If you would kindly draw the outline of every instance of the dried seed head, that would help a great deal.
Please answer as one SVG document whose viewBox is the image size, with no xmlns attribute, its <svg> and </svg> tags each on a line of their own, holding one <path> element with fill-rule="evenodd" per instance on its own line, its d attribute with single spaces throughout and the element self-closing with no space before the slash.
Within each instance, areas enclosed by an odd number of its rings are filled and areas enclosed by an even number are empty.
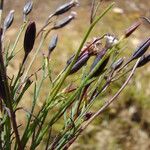
<svg viewBox="0 0 150 150">
<path fill-rule="evenodd" d="M 75 11 L 74 13 L 73 11 L 70 15 L 63 19 L 54 24 L 53 30 L 54 28 L 55 30 L 63 27 L 70 23 L 75 17 L 76 15 Z"/>
<path fill-rule="evenodd" d="M 48 55 L 48 59 L 49 58 L 51 53 L 55 48 L 57 44 L 58 40 L 58 35 L 54 35 L 51 40 L 48 48 L 49 51 Z"/>
<path fill-rule="evenodd" d="M 81 55 L 73 66 L 69 74 L 72 74 L 76 72 L 84 66 L 87 62 L 90 57 L 90 54 L 87 52 Z"/>
<path fill-rule="evenodd" d="M 24 48 L 26 56 L 27 55 L 30 53 L 33 48 L 35 40 L 36 34 L 36 26 L 35 22 L 31 22 L 28 26 L 25 33 L 24 44 Z"/>
<path fill-rule="evenodd" d="M 139 62 L 137 67 L 141 67 L 145 65 L 149 62 L 150 62 L 150 55 L 144 56 L 146 55 L 142 56 Z"/>
<path fill-rule="evenodd" d="M 150 38 L 147 39 L 147 40 L 141 43 L 133 54 L 131 58 L 131 60 L 132 60 L 136 59 L 140 57 L 146 52 L 150 45 Z"/>
<path fill-rule="evenodd" d="M 118 59 L 116 62 L 115 61 L 112 65 L 113 70 L 118 70 L 116 69 L 120 68 L 124 61 L 124 58 L 122 58 Z"/>
<path fill-rule="evenodd" d="M 5 31 L 12 25 L 14 18 L 14 10 L 11 10 L 7 16 L 4 21 L 4 31 Z"/>
<path fill-rule="evenodd" d="M 77 0 L 73 0 L 70 2 L 66 3 L 58 8 L 56 10 L 54 14 L 53 13 L 53 17 L 55 15 L 60 15 L 70 10 L 70 9 L 78 4 L 78 1 Z"/>
<path fill-rule="evenodd" d="M 33 6 L 33 2 L 31 1 L 30 1 L 26 3 L 23 9 L 23 13 L 26 17 L 32 10 Z"/>
<path fill-rule="evenodd" d="M 106 41 L 105 47 L 108 48 L 109 48 L 118 43 L 118 39 L 114 36 L 109 34 L 108 34 L 103 37 L 107 40 Z"/>
<path fill-rule="evenodd" d="M 131 26 L 125 31 L 125 38 L 129 37 L 141 24 L 142 23 L 138 21 L 138 22 L 135 23 Z"/>
</svg>

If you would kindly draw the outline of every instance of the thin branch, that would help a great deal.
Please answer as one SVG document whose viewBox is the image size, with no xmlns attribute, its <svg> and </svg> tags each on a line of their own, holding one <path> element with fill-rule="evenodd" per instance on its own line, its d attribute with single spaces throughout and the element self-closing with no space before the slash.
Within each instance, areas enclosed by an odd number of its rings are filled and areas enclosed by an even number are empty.
<svg viewBox="0 0 150 150">
<path fill-rule="evenodd" d="M 129 76 L 125 82 L 115 95 L 102 106 L 104 107 L 102 107 L 90 118 L 82 128 L 83 131 L 91 122 L 105 110 L 115 99 L 116 101 L 116 99 L 124 89 L 127 85 L 134 74 L 138 64 L 140 60 L 140 58 L 139 58 L 133 68 Z"/>
</svg>

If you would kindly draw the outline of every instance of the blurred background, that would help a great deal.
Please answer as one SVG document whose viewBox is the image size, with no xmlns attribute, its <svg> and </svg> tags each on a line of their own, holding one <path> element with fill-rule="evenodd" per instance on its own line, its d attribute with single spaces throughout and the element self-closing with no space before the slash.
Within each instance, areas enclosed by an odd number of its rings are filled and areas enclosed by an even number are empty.
<svg viewBox="0 0 150 150">
<path fill-rule="evenodd" d="M 117 102 L 113 103 L 105 113 L 94 121 L 86 130 L 80 138 L 72 145 L 71 149 L 82 150 L 149 150 L 150 148 L 150 63 L 142 68 L 138 69 L 136 74 L 123 92 L 119 97 Z M 59 42 L 55 51 L 52 55 L 51 61 L 52 67 L 54 71 L 54 75 L 59 73 L 59 72 L 65 65 L 66 61 L 78 47 L 89 25 L 91 5 L 92 0 L 79 0 L 81 6 L 74 8 L 78 15 L 76 19 L 70 24 L 64 28 L 56 32 L 59 37 Z M 149 0 L 113 0 L 116 2 L 115 6 L 102 20 L 96 27 L 92 34 L 90 35 L 89 40 L 96 36 L 99 36 L 105 33 L 110 33 L 119 37 L 123 34 L 124 30 L 130 26 L 134 22 L 138 20 L 142 16 L 150 17 L 150 4 Z M 35 20 L 38 28 L 42 26 L 48 15 L 52 13 L 57 7 L 68 1 L 69 0 L 35 0 L 34 7 L 32 12 L 30 15 L 30 20 Z M 23 19 L 22 16 L 22 9 L 26 1 L 24 0 L 5 0 L 4 13 L 4 18 L 12 8 L 15 10 L 15 18 L 14 23 L 7 33 L 12 43 L 18 31 Z M 124 52 L 127 56 L 132 53 L 138 44 L 143 40 L 150 36 L 150 24 L 143 22 L 139 29 L 129 38 L 128 44 Z M 15 74 L 22 57 L 24 53 L 19 53 L 17 57 L 10 67 L 9 70 L 11 74 Z M 29 109 L 31 102 L 32 90 L 24 98 L 24 102 L 20 105 Z M 114 91 L 120 87 L 120 83 L 116 83 L 112 89 L 108 89 L 109 95 L 107 93 L 107 97 L 104 95 L 105 98 L 110 97 Z M 40 53 L 31 71 L 32 72 L 38 68 L 41 63 L 40 59 L 42 56 Z M 113 1 L 111 0 L 104 0 L 98 12 L 100 12 Z M 43 51 L 47 51 L 49 40 L 47 40 L 43 48 Z M 47 82 L 41 96 L 42 98 L 47 92 Z M 77 79 L 77 74 L 68 79 L 68 82 L 73 79 Z M 98 101 L 94 108 L 98 110 Z M 22 117 L 20 114 L 19 119 L 22 123 Z M 60 128 L 58 123 L 56 131 Z M 52 32 L 48 39 L 55 33 Z M 41 106 L 40 101 L 37 107 Z M 42 150 L 42 147 L 38 148 Z M 31 53 L 30 57 L 32 57 Z"/>
</svg>

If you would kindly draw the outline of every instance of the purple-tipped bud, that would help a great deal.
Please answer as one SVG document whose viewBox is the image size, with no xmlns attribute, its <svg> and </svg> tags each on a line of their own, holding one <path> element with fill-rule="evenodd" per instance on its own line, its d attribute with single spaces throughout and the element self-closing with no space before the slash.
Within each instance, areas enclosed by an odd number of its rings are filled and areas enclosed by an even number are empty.
<svg viewBox="0 0 150 150">
<path fill-rule="evenodd" d="M 149 62 L 150 62 L 150 55 L 144 56 L 146 55 L 142 56 L 139 62 L 137 67 L 141 67 L 145 65 Z"/>
<path fill-rule="evenodd" d="M 90 71 L 92 71 L 99 62 L 100 61 L 101 61 L 106 52 L 106 49 L 105 49 L 101 51 L 96 57 L 91 67 Z M 96 77 L 100 75 L 103 71 L 107 64 L 109 60 L 109 57 L 107 57 L 99 67 L 97 71 L 94 73 L 92 77 Z"/>
<path fill-rule="evenodd" d="M 115 62 L 112 64 L 113 71 L 114 70 L 116 70 L 120 68 L 124 61 L 124 60 L 125 59 L 121 58 L 119 59 Z"/>
<path fill-rule="evenodd" d="M 49 51 L 48 56 L 49 57 L 51 53 L 55 48 L 57 44 L 58 40 L 58 35 L 54 35 L 51 40 L 48 48 Z"/>
<path fill-rule="evenodd" d="M 76 72 L 84 66 L 87 62 L 90 57 L 90 55 L 87 51 L 87 53 L 84 53 L 82 56 L 81 55 L 73 66 L 69 74 L 72 74 Z"/>
<path fill-rule="evenodd" d="M 72 14 L 61 20 L 54 24 L 53 30 L 54 28 L 55 30 L 63 27 L 70 23 L 74 18 L 75 18 L 76 14 L 74 11 Z"/>
<path fill-rule="evenodd" d="M 8 29 L 12 24 L 14 19 L 14 10 L 11 10 L 7 16 L 4 21 L 4 31 Z"/>
<path fill-rule="evenodd" d="M 33 6 L 33 2 L 31 1 L 30 1 L 26 3 L 23 9 L 23 13 L 26 17 L 32 10 Z"/>
<path fill-rule="evenodd" d="M 129 37 L 141 24 L 140 22 L 137 22 L 135 23 L 131 26 L 125 31 L 125 38 Z"/>
<path fill-rule="evenodd" d="M 78 1 L 77 0 L 73 0 L 70 2 L 66 3 L 63 5 L 57 8 L 54 14 L 53 13 L 53 17 L 55 15 L 60 15 L 70 10 L 70 9 L 78 4 Z"/>
<path fill-rule="evenodd" d="M 150 45 L 150 38 L 147 39 L 147 40 L 140 44 L 136 51 L 134 52 L 131 58 L 131 60 L 132 60 L 136 59 L 140 57 L 146 52 Z"/>
</svg>

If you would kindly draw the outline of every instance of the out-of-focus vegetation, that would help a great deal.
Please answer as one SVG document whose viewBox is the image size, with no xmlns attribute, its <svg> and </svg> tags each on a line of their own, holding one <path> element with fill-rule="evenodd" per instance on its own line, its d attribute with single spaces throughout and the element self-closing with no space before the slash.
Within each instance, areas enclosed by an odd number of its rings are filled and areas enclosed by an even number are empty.
<svg viewBox="0 0 150 150">
<path fill-rule="evenodd" d="M 110 150 L 119 150 L 123 149 L 136 150 L 150 150 L 150 81 L 150 65 L 148 65 L 143 68 L 138 70 L 136 75 L 132 80 L 130 85 L 126 87 L 123 93 L 119 96 L 118 101 L 113 104 L 102 116 L 96 119 L 92 125 L 90 125 L 84 133 L 74 145 L 73 143 L 72 149 L 91 150 L 99 149 Z M 78 16 L 76 20 L 64 29 L 59 31 L 59 38 L 63 37 L 59 43 L 57 48 L 55 52 L 53 53 L 51 58 L 52 66 L 58 66 L 52 69 L 57 73 L 65 66 L 66 60 L 70 57 L 72 53 L 79 45 L 85 31 L 89 25 L 90 12 L 91 0 L 81 0 L 80 5 L 77 9 Z M 149 0 L 126 0 L 118 1 L 120 0 L 115 0 L 116 4 L 111 13 L 107 14 L 101 23 L 99 23 L 94 31 L 91 35 L 89 39 L 95 36 L 98 36 L 109 31 L 111 33 L 121 35 L 125 28 L 129 26 L 132 22 L 136 20 L 141 16 L 145 16 L 150 17 L 150 9 Z M 50 0 L 52 1 L 44 0 L 36 0 L 33 13 L 31 14 L 31 18 L 37 22 L 38 27 L 42 26 L 42 24 L 47 16 L 61 3 L 65 2 L 65 0 Z M 11 9 L 15 9 L 15 23 L 12 29 L 6 34 L 12 37 L 12 41 L 17 29 L 20 24 L 19 20 L 22 19 L 19 13 L 21 11 L 24 1 L 16 0 L 5 1 L 6 13 Z M 150 36 L 150 26 L 145 22 L 142 27 L 141 27 L 134 33 L 130 39 L 128 47 L 125 47 L 125 53 L 130 54 L 134 50 L 133 47 L 146 37 Z M 28 93 L 21 105 L 22 106 L 27 107 L 31 105 L 30 96 L 34 93 Z M 9 68 L 10 73 L 11 72 L 18 68 L 18 64 L 22 61 L 19 59 L 22 54 L 19 54 L 17 61 L 13 62 L 11 68 Z M 39 59 L 37 59 L 32 71 L 36 70 L 40 64 L 40 59 L 41 55 L 39 53 Z M 117 89 L 120 83 L 117 83 L 113 88 L 109 89 L 111 97 L 112 92 Z M 43 89 L 43 94 L 40 96 L 43 97 L 48 92 L 46 87 L 48 83 L 45 83 L 45 89 Z M 107 0 L 99 7 L 102 8 L 112 1 L 111 0 Z M 48 44 L 48 40 L 43 50 L 47 51 Z M 98 107 L 97 103 L 94 107 Z M 18 119 L 21 120 L 22 116 Z M 41 106 L 39 101 L 39 107 Z M 58 129 L 56 127 L 56 133 Z M 76 76 L 75 79 L 79 76 Z"/>
</svg>

